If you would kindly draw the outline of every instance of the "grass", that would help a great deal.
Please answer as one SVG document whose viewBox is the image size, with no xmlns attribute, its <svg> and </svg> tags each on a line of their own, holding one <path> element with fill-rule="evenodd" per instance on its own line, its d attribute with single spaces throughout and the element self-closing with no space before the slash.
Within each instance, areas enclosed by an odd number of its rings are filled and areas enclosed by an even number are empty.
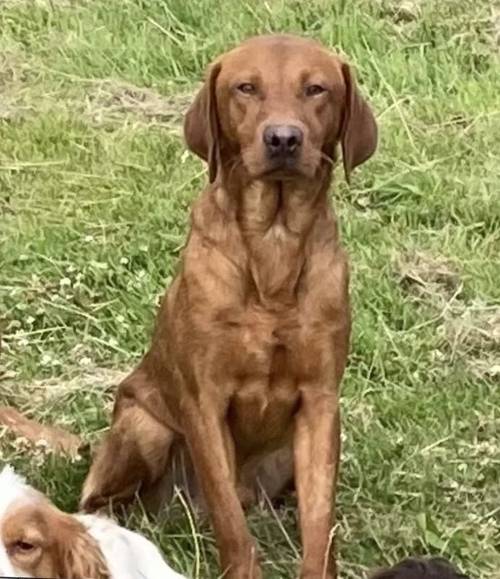
<svg viewBox="0 0 500 579">
<path fill-rule="evenodd" d="M 185 238 L 189 206 L 207 179 L 202 165 L 185 151 L 179 132 L 180 117 L 209 60 L 251 33 L 286 30 L 315 37 L 349 56 L 376 110 L 381 128 L 381 144 L 376 157 L 356 173 L 350 189 L 340 177 L 332 195 L 353 267 L 354 334 L 351 361 L 343 387 L 344 453 L 339 501 L 339 552 L 343 578 L 360 578 L 368 570 L 412 554 L 444 554 L 478 578 L 492 577 L 500 568 L 500 391 L 499 387 L 500 300 L 500 128 L 499 21 L 488 0 L 323 1 L 141 0 L 46 1 L 6 0 L 0 6 L 0 309 L 3 328 L 0 379 L 0 403 L 11 403 L 41 419 L 64 425 L 95 441 L 106 426 L 115 377 L 138 359 L 148 343 L 157 299 L 174 274 Z M 168 517 L 151 523 L 138 511 L 129 523 L 159 541 L 171 563 L 192 576 L 216 576 L 214 540 L 206 524 L 192 519 L 179 498 Z M 12 462 L 60 506 L 74 509 L 88 461 L 69 463 L 2 436 L 0 459 Z M 277 513 L 256 509 L 248 517 L 262 548 L 266 577 L 294 577 L 298 545 L 293 503 Z"/>
</svg>

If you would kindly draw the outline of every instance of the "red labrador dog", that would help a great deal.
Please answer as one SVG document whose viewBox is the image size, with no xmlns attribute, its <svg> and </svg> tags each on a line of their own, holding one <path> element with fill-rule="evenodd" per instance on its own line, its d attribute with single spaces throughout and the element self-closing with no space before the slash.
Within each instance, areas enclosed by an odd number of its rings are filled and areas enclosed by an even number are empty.
<svg viewBox="0 0 500 579">
<path fill-rule="evenodd" d="M 221 566 L 227 579 L 257 579 L 262 577 L 254 542 L 246 525 L 243 506 L 254 499 L 259 477 L 266 493 L 276 495 L 293 475 L 297 492 L 303 554 L 301 579 L 334 578 L 336 569 L 331 540 L 340 450 L 339 389 L 347 359 L 350 329 L 347 261 L 328 194 L 339 147 L 346 176 L 375 152 L 378 134 L 373 114 L 357 88 L 352 71 L 346 63 L 314 41 L 290 36 L 265 36 L 253 38 L 218 58 L 210 67 L 205 82 L 187 114 L 184 127 L 187 146 L 208 164 L 209 182 L 192 211 L 191 228 L 183 255 L 181 270 L 165 296 L 159 312 L 151 347 L 136 369 L 119 386 L 111 429 L 98 451 L 83 490 L 82 507 L 92 511 L 112 501 L 129 501 L 138 490 L 145 494 L 160 484 L 171 464 L 172 448 L 184 445 L 192 461 L 215 532 Z"/>
</svg>

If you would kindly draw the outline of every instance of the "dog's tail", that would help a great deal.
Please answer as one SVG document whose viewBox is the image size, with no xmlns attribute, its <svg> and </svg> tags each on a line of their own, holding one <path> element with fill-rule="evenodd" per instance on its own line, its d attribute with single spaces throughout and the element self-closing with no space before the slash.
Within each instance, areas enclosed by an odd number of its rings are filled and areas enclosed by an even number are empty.
<svg viewBox="0 0 500 579">
<path fill-rule="evenodd" d="M 0 427 L 4 427 L 18 437 L 22 437 L 26 439 L 31 443 L 37 445 L 44 445 L 52 451 L 58 454 L 64 454 L 74 458 L 89 446 L 78 436 L 65 430 L 60 428 L 42 424 L 25 416 L 17 410 L 11 407 L 5 406 L 0 406 Z"/>
</svg>

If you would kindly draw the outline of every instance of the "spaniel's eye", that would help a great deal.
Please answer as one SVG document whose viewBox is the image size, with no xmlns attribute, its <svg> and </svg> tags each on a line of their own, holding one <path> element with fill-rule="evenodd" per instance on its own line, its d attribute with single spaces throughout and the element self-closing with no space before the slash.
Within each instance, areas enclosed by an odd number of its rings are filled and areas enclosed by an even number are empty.
<svg viewBox="0 0 500 579">
<path fill-rule="evenodd" d="M 316 84 L 314 84 L 306 87 L 305 92 L 306 96 L 315 96 L 323 93 L 326 92 L 326 89 L 320 85 Z"/>
<path fill-rule="evenodd" d="M 17 552 L 24 553 L 28 553 L 34 550 L 35 546 L 32 544 L 25 541 L 18 541 L 14 544 L 14 548 Z"/>
<path fill-rule="evenodd" d="M 238 84 L 237 90 L 242 93 L 248 95 L 254 94 L 256 92 L 256 88 L 254 84 L 250 83 L 243 83 L 239 85 Z"/>
</svg>

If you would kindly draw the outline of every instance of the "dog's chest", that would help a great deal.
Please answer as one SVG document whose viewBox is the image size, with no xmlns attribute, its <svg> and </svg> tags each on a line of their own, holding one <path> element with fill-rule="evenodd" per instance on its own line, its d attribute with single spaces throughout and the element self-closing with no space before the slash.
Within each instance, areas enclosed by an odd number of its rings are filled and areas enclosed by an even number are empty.
<svg viewBox="0 0 500 579">
<path fill-rule="evenodd" d="M 256 446 L 261 447 L 274 442 L 278 443 L 289 427 L 290 419 L 298 402 L 299 392 L 296 386 L 296 378 L 292 369 L 292 358 L 294 354 L 294 346 L 293 331 L 284 332 L 287 336 L 280 336 L 277 327 L 273 328 L 271 323 L 262 327 L 247 327 L 241 331 L 235 353 L 234 391 L 230 401 L 229 418 L 234 437 L 239 446 L 250 447 Z"/>
<path fill-rule="evenodd" d="M 290 429 L 293 415 L 299 403 L 301 386 L 306 382 L 315 381 L 318 374 L 325 365 L 331 354 L 331 347 L 320 329 L 311 327 L 306 321 L 300 319 L 298 312 L 293 309 L 281 315 L 248 313 L 238 325 L 225 336 L 225 371 L 230 373 L 230 382 L 233 386 L 229 406 L 229 418 L 235 439 L 240 446 L 254 446 L 279 445 Z"/>
</svg>

